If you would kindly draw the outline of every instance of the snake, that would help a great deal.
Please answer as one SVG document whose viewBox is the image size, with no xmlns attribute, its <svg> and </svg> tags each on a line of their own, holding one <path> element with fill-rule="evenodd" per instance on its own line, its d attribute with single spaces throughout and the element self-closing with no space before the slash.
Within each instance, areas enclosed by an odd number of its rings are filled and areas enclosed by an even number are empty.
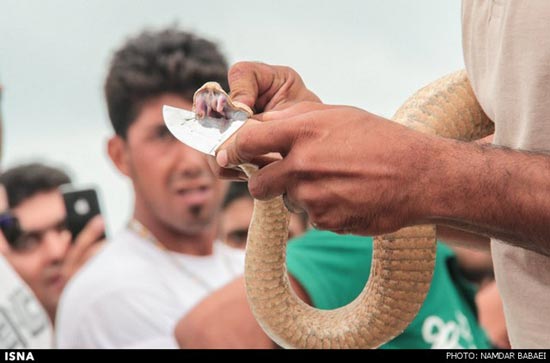
<svg viewBox="0 0 550 363">
<path fill-rule="evenodd" d="M 246 293 L 252 313 L 261 327 L 275 343 L 284 348 L 343 349 L 376 348 L 401 334 L 416 316 L 428 293 L 433 275 L 436 256 L 436 228 L 433 224 L 407 227 L 391 233 L 374 237 L 371 270 L 365 287 L 356 299 L 347 305 L 333 310 L 317 309 L 303 302 L 291 288 L 285 262 L 289 214 L 281 195 L 269 200 L 255 200 L 253 216 L 249 228 L 245 258 L 245 277 Z M 392 118 L 393 121 L 418 131 L 443 137 L 467 141 L 477 140 L 494 132 L 494 125 L 484 112 L 477 101 L 465 71 L 461 70 L 440 78 L 419 90 L 403 103 Z M 248 106 L 233 101 L 217 83 L 209 82 L 195 92 L 194 101 L 195 108 L 209 114 L 226 115 L 230 121 L 232 113 L 245 112 L 252 118 L 252 111 Z M 239 167 L 250 177 L 258 168 L 248 164 L 244 164 Z"/>
</svg>

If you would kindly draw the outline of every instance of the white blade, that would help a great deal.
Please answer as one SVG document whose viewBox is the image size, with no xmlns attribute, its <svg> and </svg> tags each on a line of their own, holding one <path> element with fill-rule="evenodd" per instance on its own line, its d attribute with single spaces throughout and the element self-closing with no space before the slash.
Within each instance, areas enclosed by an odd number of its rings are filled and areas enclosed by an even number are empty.
<svg viewBox="0 0 550 363">
<path fill-rule="evenodd" d="M 163 116 L 165 124 L 171 133 L 181 142 L 197 150 L 210 155 L 214 155 L 217 148 L 222 144 L 242 126 L 246 120 L 233 120 L 229 121 L 225 119 L 207 117 L 197 121 L 195 113 L 182 109 L 166 105 L 163 106 Z"/>
</svg>

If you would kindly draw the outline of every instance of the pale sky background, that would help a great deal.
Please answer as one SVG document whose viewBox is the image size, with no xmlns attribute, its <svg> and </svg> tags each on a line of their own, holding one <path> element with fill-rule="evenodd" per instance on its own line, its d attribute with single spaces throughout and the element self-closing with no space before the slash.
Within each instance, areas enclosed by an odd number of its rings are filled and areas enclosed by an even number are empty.
<svg viewBox="0 0 550 363">
<path fill-rule="evenodd" d="M 280 0 L 274 1 L 244 0 L 0 0 L 0 82 L 4 87 L 2 110 L 5 122 L 3 168 L 36 160 L 63 167 L 69 172 L 77 186 L 96 186 L 100 192 L 101 204 L 110 234 L 122 227 L 131 214 L 133 199 L 130 183 L 118 173 L 106 154 L 106 141 L 111 131 L 102 92 L 103 82 L 111 55 L 127 38 L 146 28 L 156 29 L 176 23 L 183 29 L 193 31 L 220 44 L 231 64 L 242 59 L 291 66 L 301 74 L 307 85 L 327 103 L 353 105 L 387 117 L 415 90 L 445 74 L 463 67 L 460 26 L 460 2 L 435 0 Z"/>
</svg>

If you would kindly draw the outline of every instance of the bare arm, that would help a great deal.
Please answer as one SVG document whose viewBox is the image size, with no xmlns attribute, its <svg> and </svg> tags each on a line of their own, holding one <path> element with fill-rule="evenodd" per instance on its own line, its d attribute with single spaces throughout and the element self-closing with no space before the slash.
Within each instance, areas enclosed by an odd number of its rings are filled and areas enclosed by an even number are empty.
<svg viewBox="0 0 550 363">
<path fill-rule="evenodd" d="M 445 140 L 442 144 L 442 169 L 438 172 L 433 170 L 431 174 L 434 188 L 430 193 L 431 199 L 422 213 L 427 216 L 426 221 L 440 223 L 490 237 L 495 237 L 512 244 L 550 256 L 550 229 L 548 225 L 550 214 L 550 156 L 542 153 L 531 153 L 511 150 L 490 145 L 478 145 Z"/>
<path fill-rule="evenodd" d="M 174 332 L 180 348 L 220 348 L 243 349 L 261 349 L 274 348 L 275 345 L 262 330 L 251 313 L 246 297 L 243 277 L 241 277 L 207 297 L 178 322 Z M 291 284 L 298 296 L 303 300 L 309 303 L 309 298 L 303 289 L 295 279 L 290 277 Z"/>
<path fill-rule="evenodd" d="M 453 247 L 459 258 L 459 262 L 465 260 L 465 258 L 461 258 L 460 254 L 465 248 L 470 250 L 478 250 L 478 253 L 490 256 L 490 238 L 485 236 L 480 235 L 443 225 L 439 225 L 437 228 L 437 234 L 438 238 Z M 490 135 L 474 142 L 480 145 L 491 144 L 494 138 L 494 134 Z M 487 260 L 483 263 L 487 264 Z"/>
<path fill-rule="evenodd" d="M 316 103 L 301 103 L 283 110 L 269 112 L 269 122 L 246 124 L 216 157 L 221 166 L 241 164 L 268 152 L 277 152 L 284 156 L 282 160 L 262 168 L 249 182 L 250 193 L 257 199 L 265 199 L 284 193 L 293 204 L 307 211 L 313 223 L 320 228 L 342 233 L 353 233 L 367 235 L 386 233 L 408 225 L 424 223 L 437 224 L 488 237 L 494 237 L 543 254 L 550 254 L 550 187 L 550 155 L 516 151 L 489 145 L 461 142 L 419 133 L 359 109 L 343 106 L 327 106 Z"/>
</svg>

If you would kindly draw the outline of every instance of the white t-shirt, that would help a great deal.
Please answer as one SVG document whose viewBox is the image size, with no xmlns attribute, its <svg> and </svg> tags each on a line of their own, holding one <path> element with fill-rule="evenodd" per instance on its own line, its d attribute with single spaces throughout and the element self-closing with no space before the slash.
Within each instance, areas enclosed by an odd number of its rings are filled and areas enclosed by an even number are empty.
<svg viewBox="0 0 550 363">
<path fill-rule="evenodd" d="M 15 272 L 1 254 L 0 257 L 0 349 L 6 349 L 51 348 L 53 340 L 52 326 L 46 312 L 43 308 L 30 289 Z"/>
<path fill-rule="evenodd" d="M 196 256 L 180 254 L 161 249 L 151 241 L 140 237 L 132 231 L 126 229 L 120 233 L 70 281 L 63 293 L 57 314 L 56 327 L 57 344 L 59 348 L 177 348 L 174 332 L 177 323 L 192 307 L 209 294 L 243 273 L 244 267 L 244 254 L 242 250 L 233 249 L 219 242 L 214 243 L 213 254 L 208 256 Z"/>
</svg>

